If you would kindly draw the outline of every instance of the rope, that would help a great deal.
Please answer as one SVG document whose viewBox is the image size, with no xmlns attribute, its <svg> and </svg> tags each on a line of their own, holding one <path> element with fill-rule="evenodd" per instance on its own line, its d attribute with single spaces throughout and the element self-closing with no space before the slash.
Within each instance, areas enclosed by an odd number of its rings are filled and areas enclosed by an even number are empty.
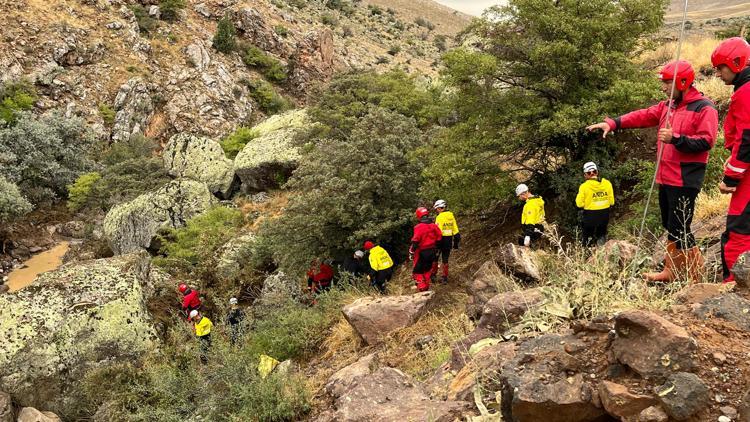
<svg viewBox="0 0 750 422">
<path fill-rule="evenodd" d="M 674 102 L 674 93 L 676 88 L 676 84 L 682 45 L 684 38 L 684 34 L 687 17 L 688 4 L 688 0 L 685 0 L 684 5 L 683 15 L 676 53 L 674 76 L 672 80 L 668 109 L 666 117 L 666 127 L 671 129 L 671 118 Z M 640 246 L 647 216 L 653 193 L 663 154 L 664 148 L 661 141 L 658 141 L 658 152 L 654 175 L 652 180 L 639 231 L 637 249 L 635 250 L 640 250 Z"/>
</svg>

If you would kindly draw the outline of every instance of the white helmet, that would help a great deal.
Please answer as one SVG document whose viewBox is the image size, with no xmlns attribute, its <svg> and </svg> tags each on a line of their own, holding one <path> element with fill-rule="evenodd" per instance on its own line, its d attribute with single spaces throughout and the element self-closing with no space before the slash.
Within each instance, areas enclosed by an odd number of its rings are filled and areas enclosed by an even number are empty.
<svg viewBox="0 0 750 422">
<path fill-rule="evenodd" d="M 356 250 L 358 251 L 355 251 L 354 256 L 358 258 L 363 258 L 364 256 L 364 252 L 360 250 Z"/>
<path fill-rule="evenodd" d="M 229 301 L 230 305 L 236 305 L 238 303 L 238 299 L 234 297 L 230 298 Z"/>
<path fill-rule="evenodd" d="M 191 319 L 197 316 L 198 315 L 198 311 L 196 310 L 192 310 L 189 314 L 189 316 Z"/>
<path fill-rule="evenodd" d="M 584 173 L 586 173 L 594 171 L 598 171 L 597 165 L 593 162 L 588 162 L 584 164 L 583 169 Z"/>
<path fill-rule="evenodd" d="M 446 208 L 447 204 L 445 200 L 441 199 L 438 199 L 434 204 L 433 208 L 435 209 L 442 208 Z"/>
<path fill-rule="evenodd" d="M 516 187 L 515 192 L 516 196 L 519 196 L 524 193 L 529 191 L 529 189 L 527 185 L 525 184 L 520 184 Z"/>
</svg>

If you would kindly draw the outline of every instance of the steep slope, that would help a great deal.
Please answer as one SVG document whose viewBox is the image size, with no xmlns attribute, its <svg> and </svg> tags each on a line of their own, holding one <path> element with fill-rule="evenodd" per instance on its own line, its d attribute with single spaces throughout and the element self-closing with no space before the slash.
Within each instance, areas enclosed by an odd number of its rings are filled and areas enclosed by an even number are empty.
<svg viewBox="0 0 750 422">
<path fill-rule="evenodd" d="M 688 19 L 695 20 L 704 20 L 720 18 L 740 17 L 750 14 L 750 2 L 742 0 L 724 0 L 720 1 L 714 0 L 698 0 L 689 2 L 688 9 Z M 684 0 L 672 0 L 667 10 L 665 20 L 669 23 L 676 22 L 681 20 L 684 6 Z"/>
<path fill-rule="evenodd" d="M 463 30 L 473 17 L 430 0 L 368 0 L 368 4 L 371 4 L 394 9 L 405 18 L 406 22 L 412 22 L 421 17 L 434 24 L 436 33 L 452 36 Z"/>
</svg>

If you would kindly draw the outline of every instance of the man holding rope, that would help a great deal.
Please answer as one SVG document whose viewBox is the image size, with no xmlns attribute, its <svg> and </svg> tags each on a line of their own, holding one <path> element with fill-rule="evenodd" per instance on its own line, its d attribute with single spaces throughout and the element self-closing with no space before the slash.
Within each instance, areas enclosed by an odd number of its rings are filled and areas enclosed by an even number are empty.
<svg viewBox="0 0 750 422">
<path fill-rule="evenodd" d="M 668 234 L 667 254 L 662 272 L 644 274 L 647 280 L 653 282 L 669 282 L 679 276 L 697 280 L 702 278 L 704 271 L 704 261 L 691 230 L 695 201 L 704 180 L 709 152 L 715 143 L 718 127 L 718 114 L 713 103 L 699 92 L 693 85 L 696 73 L 688 62 L 680 60 L 669 63 L 661 69 L 662 90 L 669 98 L 648 108 L 634 111 L 614 119 L 608 118 L 603 122 L 587 127 L 589 131 L 601 129 L 605 138 L 612 131 L 621 129 L 658 127 L 656 182 L 659 186 L 659 200 L 662 224 Z"/>
</svg>

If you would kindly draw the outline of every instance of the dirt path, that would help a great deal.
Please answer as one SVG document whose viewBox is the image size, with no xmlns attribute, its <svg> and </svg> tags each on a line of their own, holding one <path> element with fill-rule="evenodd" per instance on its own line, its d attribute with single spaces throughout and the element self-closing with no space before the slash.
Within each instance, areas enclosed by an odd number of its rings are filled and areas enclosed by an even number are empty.
<svg viewBox="0 0 750 422">
<path fill-rule="evenodd" d="M 48 250 L 40 253 L 34 256 L 25 262 L 22 267 L 11 272 L 8 281 L 8 286 L 11 292 L 19 290 L 29 285 L 42 273 L 56 269 L 62 264 L 62 258 L 68 250 L 70 246 L 69 242 L 65 241 Z"/>
</svg>

